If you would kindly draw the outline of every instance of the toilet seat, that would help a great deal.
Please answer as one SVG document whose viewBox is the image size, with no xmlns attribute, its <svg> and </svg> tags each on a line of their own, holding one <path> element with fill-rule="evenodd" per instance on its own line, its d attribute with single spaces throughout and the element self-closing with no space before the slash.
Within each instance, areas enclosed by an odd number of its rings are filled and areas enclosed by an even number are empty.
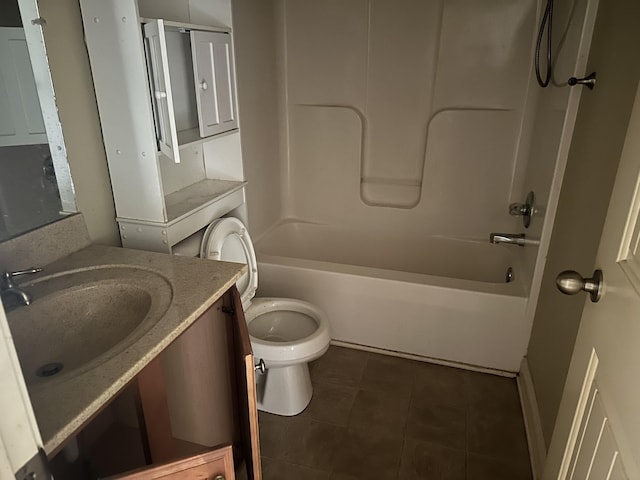
<svg viewBox="0 0 640 480">
<path fill-rule="evenodd" d="M 239 219 L 232 217 L 217 219 L 207 227 L 202 240 L 200 256 L 208 259 L 246 264 L 248 268 L 247 272 L 240 277 L 236 283 L 244 309 L 247 310 L 257 290 L 258 280 L 257 261 L 251 238 L 245 226 Z"/>
<path fill-rule="evenodd" d="M 255 358 L 267 358 L 270 366 L 290 365 L 296 363 L 305 363 L 315 359 L 325 353 L 329 346 L 330 339 L 329 324 L 326 314 L 314 305 L 301 300 L 284 298 L 265 298 L 256 298 L 251 307 L 245 314 L 252 342 Z M 274 342 L 268 338 L 259 338 L 263 335 L 256 336 L 256 326 L 251 324 L 256 320 L 258 321 L 266 315 L 285 313 L 292 314 L 289 320 L 289 325 L 311 319 L 314 323 L 312 332 L 301 332 L 297 337 L 289 340 L 283 339 Z M 274 325 L 272 325 L 270 330 L 263 333 L 273 333 Z"/>
</svg>

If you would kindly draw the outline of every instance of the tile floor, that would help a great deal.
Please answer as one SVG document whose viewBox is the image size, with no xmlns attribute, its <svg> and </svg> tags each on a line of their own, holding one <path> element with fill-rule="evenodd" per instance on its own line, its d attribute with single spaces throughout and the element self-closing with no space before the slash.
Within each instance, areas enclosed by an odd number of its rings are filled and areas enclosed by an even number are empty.
<svg viewBox="0 0 640 480">
<path fill-rule="evenodd" d="M 310 367 L 314 393 L 312 402 L 303 413 L 295 417 L 281 417 L 259 412 L 264 480 L 349 480 L 364 479 L 423 480 L 530 480 L 531 476 L 524 427 L 515 380 L 332 346 L 327 353 Z"/>
</svg>

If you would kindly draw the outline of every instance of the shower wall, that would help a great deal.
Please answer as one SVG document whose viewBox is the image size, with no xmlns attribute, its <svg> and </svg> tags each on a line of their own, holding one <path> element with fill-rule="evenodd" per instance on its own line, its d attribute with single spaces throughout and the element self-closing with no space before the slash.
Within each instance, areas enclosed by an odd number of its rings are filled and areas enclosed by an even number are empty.
<svg viewBox="0 0 640 480">
<path fill-rule="evenodd" d="M 278 9 L 283 31 L 279 47 L 286 60 L 280 81 L 287 136 L 283 169 L 283 216 L 367 228 L 397 228 L 415 235 L 442 234 L 486 239 L 489 232 L 514 227 L 514 220 L 507 215 L 507 206 L 513 197 L 521 197 L 521 141 L 536 19 L 536 0 L 351 0 L 281 0 Z"/>
<path fill-rule="evenodd" d="M 552 49 L 554 56 L 551 84 L 545 89 L 536 87 L 530 92 L 527 110 L 532 116 L 524 130 L 531 132 L 526 156 L 529 160 L 526 164 L 523 180 L 523 192 L 534 191 L 536 195 L 536 212 L 527 231 L 527 236 L 541 241 L 540 247 L 533 246 L 519 251 L 521 268 L 527 273 L 522 277 L 529 281 L 533 280 L 536 263 L 540 260 L 539 247 L 543 250 L 542 258 L 546 257 L 546 251 L 553 224 L 560 189 L 574 127 L 580 95 L 584 93 L 582 88 L 572 88 L 567 85 L 567 80 L 574 75 L 580 76 L 585 69 L 586 57 L 590 43 L 596 2 L 592 0 L 572 0 L 568 2 L 558 2 L 554 4 L 554 33 Z M 533 291 L 531 308 L 535 308 L 537 291 Z M 538 265 L 538 277 L 542 274 L 542 265 Z"/>
</svg>

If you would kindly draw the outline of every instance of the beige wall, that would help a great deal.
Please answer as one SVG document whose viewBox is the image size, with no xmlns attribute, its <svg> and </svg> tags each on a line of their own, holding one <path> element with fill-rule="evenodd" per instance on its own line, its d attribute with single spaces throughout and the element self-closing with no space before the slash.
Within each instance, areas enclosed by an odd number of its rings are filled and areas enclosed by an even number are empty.
<svg viewBox="0 0 640 480">
<path fill-rule="evenodd" d="M 601 0 L 587 71 L 597 70 L 598 80 L 596 90 L 583 92 L 575 130 L 563 183 L 527 356 L 537 398 L 546 444 L 550 442 L 566 376 L 586 296 L 567 297 L 558 292 L 555 286 L 555 277 L 560 271 L 568 269 L 576 270 L 585 275 L 590 275 L 594 268 L 594 263 L 610 195 L 640 74 L 640 31 L 635 24 L 640 15 L 640 2 L 611 2 Z"/>
<path fill-rule="evenodd" d="M 232 4 L 233 12 L 239 114 L 245 176 L 249 183 L 247 190 L 247 199 L 249 214 L 249 227 L 255 240 L 264 230 L 277 221 L 281 213 L 280 146 L 277 63 L 276 54 L 276 34 L 275 3 L 271 0 L 234 0 Z"/>
<path fill-rule="evenodd" d="M 103 244 L 119 245 L 120 241 L 116 223 L 114 206 L 89 63 L 83 37 L 83 30 L 78 0 L 39 0 L 38 3 L 42 17 L 46 19 L 44 30 L 46 46 L 71 172 L 76 192 L 76 201 L 78 209 L 83 213 L 92 241 Z"/>
</svg>

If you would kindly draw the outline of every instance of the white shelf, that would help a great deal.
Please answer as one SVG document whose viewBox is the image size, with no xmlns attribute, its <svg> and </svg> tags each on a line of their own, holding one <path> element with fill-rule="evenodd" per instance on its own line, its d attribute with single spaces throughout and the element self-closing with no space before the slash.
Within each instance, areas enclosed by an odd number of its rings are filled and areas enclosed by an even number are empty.
<svg viewBox="0 0 640 480">
<path fill-rule="evenodd" d="M 171 247 L 206 226 L 212 221 L 228 213 L 244 203 L 244 187 L 247 182 L 220 180 L 203 180 L 166 196 L 165 202 L 167 222 L 152 222 L 143 220 L 117 217 L 124 248 L 133 248 L 167 253 L 171 253 Z"/>
<path fill-rule="evenodd" d="M 199 128 L 196 127 L 191 129 L 179 131 L 177 133 L 178 142 L 180 150 L 188 147 L 204 143 L 213 140 L 222 136 L 231 134 L 236 133 L 238 129 L 231 130 L 218 134 L 201 138 Z"/>
<path fill-rule="evenodd" d="M 214 32 L 227 33 L 231 32 L 231 28 L 224 26 L 198 25 L 189 23 L 164 20 L 165 26 L 188 31 L 193 30 L 209 31 Z M 140 21 L 141 24 L 147 23 L 155 19 L 150 18 L 142 17 L 141 16 Z"/>
<path fill-rule="evenodd" d="M 226 196 L 234 192 L 243 188 L 248 182 L 221 180 L 206 179 L 191 185 L 187 187 L 165 196 L 165 204 L 167 219 L 167 224 L 172 224 L 188 216 L 201 209 L 203 209 Z"/>
</svg>

